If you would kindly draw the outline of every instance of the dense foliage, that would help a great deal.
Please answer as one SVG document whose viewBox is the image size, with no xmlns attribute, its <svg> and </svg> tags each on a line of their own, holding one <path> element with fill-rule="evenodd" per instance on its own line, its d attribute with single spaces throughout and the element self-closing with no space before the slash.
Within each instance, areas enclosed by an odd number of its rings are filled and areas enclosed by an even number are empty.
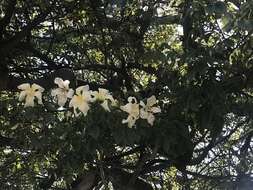
<svg viewBox="0 0 253 190">
<path fill-rule="evenodd" d="M 253 185 L 252 178 L 253 157 L 252 153 L 253 85 L 253 1 L 247 0 L 85 0 L 0 0 L 0 187 L 4 190 L 18 189 L 22 190 L 37 189 L 69 190 L 114 189 L 124 190 L 179 189 L 249 189 Z M 51 94 L 51 90 L 57 87 L 54 81 L 56 77 L 70 81 L 70 87 L 74 89 L 87 84 L 93 92 L 101 88 L 108 89 L 118 101 L 119 106 L 125 105 L 129 96 L 136 97 L 138 101 L 145 100 L 153 95 L 158 99 L 162 112 L 155 115 L 155 125 L 151 126 L 144 120 L 139 118 L 131 129 L 121 121 L 128 116 L 115 107 L 110 107 L 111 112 L 107 112 L 97 103 L 92 104 L 87 116 L 82 115 L 75 117 L 71 108 L 60 109 Z M 23 103 L 18 101 L 18 86 L 23 83 L 38 84 L 44 88 L 43 97 L 43 105 L 37 104 L 33 107 L 24 107 Z"/>
</svg>

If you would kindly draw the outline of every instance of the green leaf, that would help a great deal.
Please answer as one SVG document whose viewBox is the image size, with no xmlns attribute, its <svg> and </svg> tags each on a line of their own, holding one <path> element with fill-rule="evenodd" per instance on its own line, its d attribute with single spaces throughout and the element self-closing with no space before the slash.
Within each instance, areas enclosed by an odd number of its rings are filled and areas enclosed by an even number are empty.
<svg viewBox="0 0 253 190">
<path fill-rule="evenodd" d="M 252 31 L 253 29 L 253 20 L 247 19 L 243 19 L 245 20 L 241 20 L 237 22 L 238 28 L 240 28 L 242 30 Z"/>
<path fill-rule="evenodd" d="M 99 126 L 93 125 L 94 126 L 89 126 L 88 130 L 87 128 L 87 133 L 95 139 L 97 140 L 99 136 L 100 132 L 100 130 Z"/>
<path fill-rule="evenodd" d="M 226 4 L 223 2 L 219 1 L 208 5 L 206 8 L 206 12 L 209 14 L 213 15 L 213 14 L 217 17 L 221 17 L 221 15 L 225 14 L 227 10 Z"/>
</svg>

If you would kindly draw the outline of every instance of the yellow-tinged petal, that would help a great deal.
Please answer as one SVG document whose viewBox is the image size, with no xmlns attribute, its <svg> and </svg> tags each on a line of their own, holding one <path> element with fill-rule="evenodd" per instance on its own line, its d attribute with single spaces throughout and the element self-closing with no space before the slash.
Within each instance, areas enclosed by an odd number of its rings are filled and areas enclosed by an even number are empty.
<svg viewBox="0 0 253 190">
<path fill-rule="evenodd" d="M 126 118 L 128 119 L 123 119 L 122 122 L 122 124 L 128 123 L 128 127 L 131 128 L 135 125 L 136 119 L 137 118 L 135 118 L 130 115 Z"/>
<path fill-rule="evenodd" d="M 109 94 L 109 91 L 106 89 L 102 88 L 98 88 L 99 93 L 103 94 L 104 95 Z"/>
<path fill-rule="evenodd" d="M 83 116 L 86 116 L 88 111 L 90 108 L 88 103 L 92 100 L 91 93 L 88 89 L 89 89 L 89 86 L 88 85 L 84 86 L 81 86 L 76 89 L 76 95 L 74 95 L 69 104 L 69 107 L 73 107 L 74 109 L 75 116 L 81 115 L 77 113 L 77 109 L 85 115 Z"/>
<path fill-rule="evenodd" d="M 24 107 L 34 107 L 34 96 L 26 96 L 25 104 Z"/>
<path fill-rule="evenodd" d="M 99 89 L 98 93 L 95 95 L 96 99 L 100 101 L 104 101 L 105 100 L 107 96 L 107 92 L 103 90 L 106 90 L 104 89 Z"/>
<path fill-rule="evenodd" d="M 36 91 L 34 94 L 34 95 L 38 100 L 38 104 L 43 104 L 42 101 L 42 93 L 40 91 Z"/>
<path fill-rule="evenodd" d="M 111 104 L 111 106 L 116 107 L 118 107 L 119 102 L 116 100 L 114 98 Z"/>
<path fill-rule="evenodd" d="M 44 88 L 39 85 L 38 85 L 34 83 L 33 83 L 31 87 L 34 91 L 38 90 L 39 91 L 44 92 Z"/>
<path fill-rule="evenodd" d="M 135 116 L 137 119 L 139 116 L 139 104 L 133 104 L 132 107 L 131 115 Z"/>
<path fill-rule="evenodd" d="M 74 95 L 69 104 L 69 107 L 73 107 L 79 103 L 79 97 L 76 95 Z"/>
<path fill-rule="evenodd" d="M 44 90 L 45 89 L 35 83 L 31 85 L 29 83 L 25 83 L 20 85 L 17 88 L 23 90 L 20 93 L 19 97 L 19 101 L 21 101 L 25 100 L 25 107 L 33 107 L 34 105 L 34 101 L 35 97 L 37 98 L 38 102 L 38 104 L 42 104 L 42 93 Z"/>
<path fill-rule="evenodd" d="M 79 95 L 83 93 L 84 92 L 88 92 L 89 90 L 89 85 L 84 85 L 86 86 L 81 86 L 76 89 L 76 94 Z"/>
<path fill-rule="evenodd" d="M 30 88 L 30 84 L 29 83 L 25 83 L 20 85 L 17 87 L 17 88 L 21 90 L 25 90 L 29 88 Z"/>
<path fill-rule="evenodd" d="M 108 104 L 108 100 L 110 100 L 112 104 L 115 104 L 115 101 L 112 96 L 107 89 L 99 88 L 98 87 L 98 91 L 94 91 L 91 93 L 93 97 L 92 100 L 93 102 L 97 100 L 101 102 L 102 102 L 101 105 L 105 110 L 110 112 L 110 110 Z"/>
<path fill-rule="evenodd" d="M 82 103 L 82 104 L 78 106 L 78 108 L 84 115 L 85 116 L 86 116 L 88 111 L 90 108 L 88 104 L 86 103 Z"/>
<path fill-rule="evenodd" d="M 94 102 L 98 99 L 98 95 L 99 95 L 97 91 L 92 91 L 91 93 L 92 97 L 91 101 Z"/>
<path fill-rule="evenodd" d="M 112 104 L 113 103 L 115 102 L 115 101 L 112 95 L 108 94 L 106 97 L 106 99 L 110 100 Z"/>
<path fill-rule="evenodd" d="M 25 99 L 26 95 L 26 91 L 21 91 L 19 97 L 19 101 L 23 101 Z"/>
</svg>

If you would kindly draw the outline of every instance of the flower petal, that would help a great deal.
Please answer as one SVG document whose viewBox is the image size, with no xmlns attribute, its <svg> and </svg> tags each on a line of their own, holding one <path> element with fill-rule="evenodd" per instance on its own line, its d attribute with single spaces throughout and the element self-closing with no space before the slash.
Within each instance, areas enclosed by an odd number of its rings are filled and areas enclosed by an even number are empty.
<svg viewBox="0 0 253 190">
<path fill-rule="evenodd" d="M 64 106 L 67 101 L 67 96 L 65 95 L 58 95 L 58 105 L 62 107 Z"/>
<path fill-rule="evenodd" d="M 25 83 L 20 85 L 17 87 L 17 88 L 21 90 L 25 90 L 29 88 L 30 88 L 30 84 L 29 83 Z"/>
<path fill-rule="evenodd" d="M 156 97 L 153 95 L 147 99 L 147 106 L 150 107 L 156 104 L 157 102 Z"/>
<path fill-rule="evenodd" d="M 157 107 L 152 107 L 151 110 L 152 113 L 160 113 L 161 112 L 161 108 L 159 106 Z"/>
<path fill-rule="evenodd" d="M 99 93 L 97 91 L 93 91 L 90 93 L 92 96 L 92 100 L 91 101 L 93 102 L 97 100 Z"/>
<path fill-rule="evenodd" d="M 147 113 L 144 109 L 140 109 L 140 117 L 143 119 L 147 119 L 149 114 L 148 115 L 148 111 Z"/>
<path fill-rule="evenodd" d="M 136 119 L 130 116 L 129 115 L 128 123 L 128 127 L 131 128 L 135 125 Z"/>
<path fill-rule="evenodd" d="M 140 101 L 140 105 L 144 108 L 146 107 L 145 103 L 142 101 Z"/>
<path fill-rule="evenodd" d="M 31 87 L 34 91 L 36 90 L 40 90 L 38 91 L 43 92 L 44 90 L 44 88 L 39 85 L 38 85 L 34 83 L 33 83 Z"/>
<path fill-rule="evenodd" d="M 106 99 L 107 99 L 111 101 L 111 103 L 115 102 L 115 101 L 112 95 L 108 94 L 106 97 Z"/>
<path fill-rule="evenodd" d="M 148 123 L 149 123 L 152 127 L 155 119 L 154 115 L 150 113 L 147 118 Z"/>
<path fill-rule="evenodd" d="M 130 114 L 136 118 L 139 118 L 139 104 L 132 104 L 131 113 Z"/>
<path fill-rule="evenodd" d="M 65 89 L 69 89 L 70 80 L 69 82 L 69 80 L 65 80 L 64 82 L 63 80 L 63 85 Z"/>
<path fill-rule="evenodd" d="M 132 128 L 132 127 L 135 123 L 136 119 L 130 116 L 130 115 L 126 118 L 128 119 L 123 119 L 122 122 L 122 124 L 128 123 L 128 127 L 131 128 Z"/>
<path fill-rule="evenodd" d="M 42 101 L 42 93 L 40 91 L 36 91 L 34 95 L 38 100 L 38 104 L 43 104 Z"/>
<path fill-rule="evenodd" d="M 128 123 L 128 117 L 127 119 L 123 119 L 122 122 L 122 124 Z"/>
<path fill-rule="evenodd" d="M 86 86 L 81 86 L 76 89 L 76 94 L 80 95 L 81 94 L 86 91 L 89 91 L 89 85 L 84 85 Z"/>
<path fill-rule="evenodd" d="M 21 91 L 19 97 L 19 101 L 23 101 L 25 99 L 26 95 L 26 91 Z"/>
<path fill-rule="evenodd" d="M 88 104 L 84 102 L 84 103 L 78 106 L 78 108 L 84 115 L 85 116 L 86 116 L 88 111 L 90 108 Z"/>
<path fill-rule="evenodd" d="M 132 108 L 131 109 L 131 104 L 129 103 L 123 106 L 120 106 L 120 109 L 128 113 L 130 113 Z"/>
<path fill-rule="evenodd" d="M 108 106 L 108 101 L 106 99 L 101 105 L 106 111 L 110 112 L 110 110 Z"/>
<path fill-rule="evenodd" d="M 102 88 L 98 88 L 98 92 L 105 95 L 109 93 L 110 92 L 106 89 Z"/>
<path fill-rule="evenodd" d="M 34 96 L 26 96 L 25 104 L 24 107 L 34 107 Z"/>
<path fill-rule="evenodd" d="M 58 85 L 60 88 L 64 88 L 64 83 L 62 78 L 56 77 L 54 81 L 54 83 Z"/>
<path fill-rule="evenodd" d="M 128 102 L 130 103 L 137 103 L 137 99 L 134 97 L 128 97 Z M 134 101 L 135 102 L 133 102 L 133 101 Z"/>
<path fill-rule="evenodd" d="M 74 90 L 73 89 L 69 89 L 69 91 L 67 93 L 67 98 L 72 98 L 74 94 Z"/>
<path fill-rule="evenodd" d="M 111 102 L 111 106 L 116 107 L 118 107 L 118 101 L 114 99 L 114 100 L 115 101 Z"/>
<path fill-rule="evenodd" d="M 99 93 L 98 91 L 92 91 L 91 94 L 92 96 L 97 97 Z"/>
<path fill-rule="evenodd" d="M 68 90 L 69 88 L 70 81 L 68 80 L 64 80 L 63 82 L 63 79 L 58 77 L 56 77 L 54 81 L 56 85 L 57 84 L 59 87 L 60 88 Z"/>
<path fill-rule="evenodd" d="M 88 102 L 92 102 L 93 100 L 92 96 L 91 95 L 91 91 L 84 91 L 82 95 L 83 101 Z"/>
<path fill-rule="evenodd" d="M 72 99 L 71 99 L 69 103 L 69 107 L 75 107 L 75 106 L 77 102 L 77 95 L 74 95 Z"/>
<path fill-rule="evenodd" d="M 51 90 L 51 95 L 54 97 L 58 95 L 58 94 L 62 94 L 62 89 L 58 88 Z"/>
</svg>

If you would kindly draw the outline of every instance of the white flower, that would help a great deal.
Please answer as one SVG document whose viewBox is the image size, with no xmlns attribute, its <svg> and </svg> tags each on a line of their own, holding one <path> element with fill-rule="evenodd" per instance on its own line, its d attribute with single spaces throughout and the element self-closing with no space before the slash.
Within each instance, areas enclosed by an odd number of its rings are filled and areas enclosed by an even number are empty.
<svg viewBox="0 0 253 190">
<path fill-rule="evenodd" d="M 55 97 L 57 97 L 57 102 L 59 106 L 63 107 L 67 101 L 68 98 L 72 98 L 74 93 L 75 92 L 71 89 L 69 89 L 69 82 L 70 84 L 69 80 L 65 80 L 64 82 L 61 78 L 55 78 L 54 83 L 58 85 L 59 88 L 54 89 L 51 91 L 51 95 Z"/>
<path fill-rule="evenodd" d="M 89 109 L 90 109 L 89 104 L 92 100 L 91 93 L 91 91 L 89 91 L 89 86 L 87 85 L 83 86 L 81 86 L 76 89 L 76 95 L 74 95 L 69 104 L 69 107 L 73 107 L 74 108 L 74 112 L 75 116 L 81 115 L 77 111 L 77 109 L 85 115 L 83 116 L 86 116 Z"/>
<path fill-rule="evenodd" d="M 160 107 L 159 106 L 155 107 L 152 105 L 155 105 L 157 102 L 156 98 L 154 95 L 150 97 L 147 100 L 147 104 L 145 105 L 146 104 L 142 101 L 140 101 L 140 105 L 143 107 L 140 109 L 140 117 L 143 119 L 147 119 L 148 123 L 152 126 L 154 122 L 155 118 L 156 117 L 152 114 L 155 113 L 160 113 L 161 111 Z"/>
<path fill-rule="evenodd" d="M 110 112 L 110 110 L 108 106 L 108 100 L 110 100 L 112 104 L 115 104 L 115 101 L 112 96 L 107 89 L 99 88 L 98 87 L 98 91 L 93 91 L 92 94 L 94 96 L 93 100 L 95 101 L 95 100 L 103 102 L 101 104 L 101 105 L 106 111 Z"/>
<path fill-rule="evenodd" d="M 126 105 L 120 107 L 121 109 L 122 110 L 128 113 L 129 114 L 127 118 L 128 119 L 124 119 L 123 118 L 122 123 L 128 123 L 128 127 L 130 128 L 134 125 L 136 121 L 139 117 L 139 104 L 137 104 L 137 101 L 135 97 L 129 97 L 128 100 L 129 104 L 128 102 Z"/>
<path fill-rule="evenodd" d="M 36 84 L 34 84 L 30 85 L 29 83 L 26 83 L 19 85 L 17 88 L 21 90 L 19 97 L 19 101 L 21 101 L 25 100 L 25 104 L 24 107 L 34 107 L 34 101 L 35 97 L 37 98 L 38 102 L 38 104 L 43 104 L 42 101 L 42 93 L 44 90 L 45 89 Z"/>
</svg>

